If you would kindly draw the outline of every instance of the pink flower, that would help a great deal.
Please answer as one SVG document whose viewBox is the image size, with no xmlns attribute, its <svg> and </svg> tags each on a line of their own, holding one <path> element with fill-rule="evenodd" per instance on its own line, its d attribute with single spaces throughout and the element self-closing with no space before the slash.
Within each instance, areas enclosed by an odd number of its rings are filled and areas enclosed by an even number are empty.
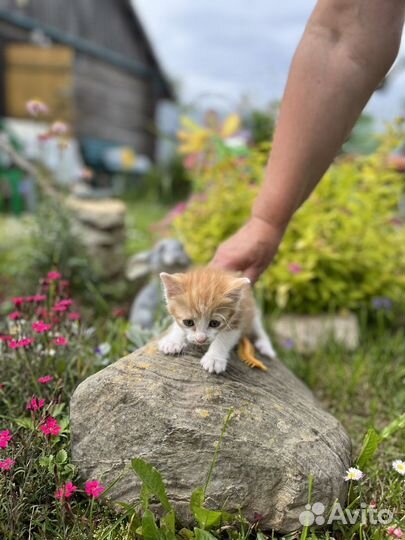
<svg viewBox="0 0 405 540">
<path fill-rule="evenodd" d="M 402 539 L 404 535 L 404 534 L 401 528 L 399 527 L 389 527 L 387 530 L 388 535 L 398 539 Z"/>
<path fill-rule="evenodd" d="M 69 312 L 68 319 L 73 321 L 81 319 L 80 318 L 80 314 L 77 312 L 71 312 L 70 314 Z"/>
<path fill-rule="evenodd" d="M 290 263 L 288 266 L 288 270 L 293 274 L 298 274 L 302 272 L 302 267 L 300 264 L 296 263 Z"/>
<path fill-rule="evenodd" d="M 52 435 L 56 436 L 60 434 L 61 428 L 57 421 L 54 417 L 50 416 L 45 421 L 39 428 L 45 435 Z"/>
<path fill-rule="evenodd" d="M 68 345 L 68 339 L 62 336 L 61 336 L 54 338 L 53 341 L 57 346 L 64 346 Z"/>
<path fill-rule="evenodd" d="M 28 403 L 27 404 L 25 409 L 30 410 L 35 412 L 43 408 L 45 401 L 44 399 L 41 399 L 35 396 L 34 395 Z"/>
<path fill-rule="evenodd" d="M 8 342 L 12 340 L 12 337 L 7 335 L 4 335 L 0 336 L 0 341 L 3 342 Z"/>
<path fill-rule="evenodd" d="M 32 301 L 35 302 L 42 302 L 46 300 L 47 299 L 46 295 L 37 294 L 37 295 L 32 296 Z"/>
<path fill-rule="evenodd" d="M 8 315 L 8 318 L 12 320 L 17 320 L 21 318 L 22 317 L 22 313 L 19 311 L 14 311 Z"/>
<path fill-rule="evenodd" d="M 14 460 L 10 458 L 6 458 L 6 459 L 0 461 L 0 469 L 7 471 L 11 470 L 11 469 L 15 464 L 15 460 Z"/>
<path fill-rule="evenodd" d="M 12 349 L 16 349 L 30 346 L 35 341 L 34 338 L 24 338 L 20 340 L 18 340 L 12 339 L 8 341 L 8 347 Z"/>
<path fill-rule="evenodd" d="M 50 130 L 52 134 L 57 135 L 63 135 L 67 133 L 68 129 L 68 125 L 65 123 L 61 121 L 55 121 L 51 126 Z"/>
<path fill-rule="evenodd" d="M 44 322 L 45 321 L 40 320 L 39 321 L 32 323 L 32 329 L 37 333 L 43 333 L 49 331 L 52 327 L 52 325 Z"/>
<path fill-rule="evenodd" d="M 56 271 L 50 271 L 52 272 L 48 272 L 47 276 L 48 280 L 52 281 L 60 279 L 62 277 L 61 273 L 60 273 Z"/>
<path fill-rule="evenodd" d="M 74 303 L 72 299 L 62 299 L 56 304 L 59 305 L 69 307 Z"/>
<path fill-rule="evenodd" d="M 24 304 L 24 298 L 22 297 L 15 297 L 11 299 L 13 300 L 12 301 L 16 307 Z"/>
<path fill-rule="evenodd" d="M 49 375 L 45 375 L 47 376 L 43 376 L 37 379 L 37 383 L 38 382 L 42 384 L 46 384 L 52 381 L 53 380 L 53 376 Z"/>
<path fill-rule="evenodd" d="M 33 338 L 25 338 L 21 340 L 20 341 L 20 347 L 28 347 L 34 343 L 35 341 L 35 339 Z"/>
<path fill-rule="evenodd" d="M 9 443 L 12 438 L 12 435 L 10 431 L 8 430 L 2 430 L 4 431 L 0 431 L 0 448 L 7 448 Z"/>
<path fill-rule="evenodd" d="M 77 490 L 77 486 L 75 486 L 72 482 L 68 482 L 64 485 L 63 485 L 56 491 L 55 496 L 56 499 L 63 499 L 61 498 L 67 499 L 71 497 Z"/>
<path fill-rule="evenodd" d="M 68 306 L 59 302 L 52 308 L 53 311 L 58 312 L 64 312 L 68 310 Z"/>
<path fill-rule="evenodd" d="M 46 116 L 49 112 L 49 109 L 47 105 L 42 101 L 38 99 L 32 99 L 27 102 L 26 103 L 26 109 L 29 114 L 34 117 L 36 117 L 42 114 Z"/>
<path fill-rule="evenodd" d="M 85 484 L 85 491 L 87 495 L 93 497 L 93 498 L 97 498 L 105 491 L 105 487 L 96 480 L 91 480 L 93 481 L 87 481 Z"/>
</svg>

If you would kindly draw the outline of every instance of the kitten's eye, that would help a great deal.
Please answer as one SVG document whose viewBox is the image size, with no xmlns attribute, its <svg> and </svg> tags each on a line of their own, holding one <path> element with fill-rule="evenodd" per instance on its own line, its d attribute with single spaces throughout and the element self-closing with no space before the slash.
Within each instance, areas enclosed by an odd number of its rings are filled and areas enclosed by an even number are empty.
<svg viewBox="0 0 405 540">
<path fill-rule="evenodd" d="M 209 325 L 209 327 L 214 328 L 216 328 L 220 326 L 220 321 L 216 320 L 210 320 Z"/>
<path fill-rule="evenodd" d="M 186 327 L 190 327 L 194 326 L 194 321 L 189 319 L 187 319 L 182 321 L 183 323 Z"/>
</svg>

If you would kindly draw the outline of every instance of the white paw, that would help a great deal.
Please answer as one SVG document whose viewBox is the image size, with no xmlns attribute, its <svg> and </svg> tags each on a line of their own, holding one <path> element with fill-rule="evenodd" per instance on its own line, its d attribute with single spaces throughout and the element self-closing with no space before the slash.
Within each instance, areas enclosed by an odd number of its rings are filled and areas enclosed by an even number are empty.
<svg viewBox="0 0 405 540">
<path fill-rule="evenodd" d="M 256 340 L 254 344 L 255 347 L 259 353 L 263 355 L 273 359 L 277 356 L 268 338 L 259 338 L 261 339 Z"/>
<path fill-rule="evenodd" d="M 169 336 L 165 336 L 159 340 L 158 345 L 158 349 L 165 354 L 178 354 L 183 350 L 184 346 L 184 341 L 182 340 L 174 339 Z"/>
<path fill-rule="evenodd" d="M 222 357 L 217 357 L 211 354 L 207 353 L 202 357 L 200 364 L 203 368 L 210 373 L 217 373 L 217 374 L 225 372 L 227 364 L 227 359 Z"/>
</svg>

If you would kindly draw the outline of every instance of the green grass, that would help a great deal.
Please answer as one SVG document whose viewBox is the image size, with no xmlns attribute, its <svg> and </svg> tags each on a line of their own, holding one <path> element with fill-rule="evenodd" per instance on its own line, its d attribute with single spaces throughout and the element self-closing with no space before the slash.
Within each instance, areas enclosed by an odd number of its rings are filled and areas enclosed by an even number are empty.
<svg viewBox="0 0 405 540">
<path fill-rule="evenodd" d="M 168 212 L 170 207 L 166 204 L 161 203 L 152 199 L 149 198 L 137 201 L 132 200 L 126 201 L 127 207 L 127 218 L 126 222 L 127 230 L 127 234 L 126 251 L 129 256 L 139 252 L 150 248 L 159 236 L 154 233 L 151 227 L 161 221 Z"/>
</svg>

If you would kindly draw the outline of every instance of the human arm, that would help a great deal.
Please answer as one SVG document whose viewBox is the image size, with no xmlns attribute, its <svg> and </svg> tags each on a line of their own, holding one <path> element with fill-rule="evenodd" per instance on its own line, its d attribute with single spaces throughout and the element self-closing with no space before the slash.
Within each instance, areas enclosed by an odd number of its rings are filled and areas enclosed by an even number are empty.
<svg viewBox="0 0 405 540">
<path fill-rule="evenodd" d="M 405 4 L 404 0 L 319 0 L 310 18 L 292 63 L 282 103 L 263 185 L 253 206 L 251 219 L 236 234 L 219 246 L 212 264 L 235 270 L 240 270 L 254 282 L 272 260 L 292 215 L 311 193 L 331 163 L 376 87 L 388 71 L 398 53 L 404 18 Z"/>
</svg>

